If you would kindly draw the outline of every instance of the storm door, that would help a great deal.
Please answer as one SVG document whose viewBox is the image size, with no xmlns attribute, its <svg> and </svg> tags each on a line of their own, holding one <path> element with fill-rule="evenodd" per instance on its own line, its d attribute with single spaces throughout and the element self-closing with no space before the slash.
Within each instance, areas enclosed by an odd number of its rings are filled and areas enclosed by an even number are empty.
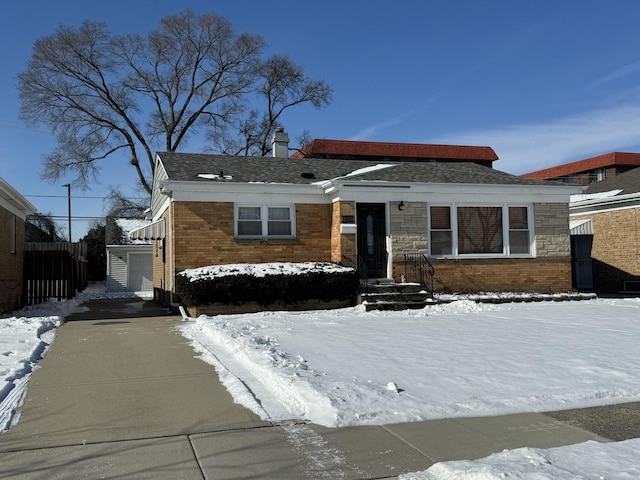
<svg viewBox="0 0 640 480">
<path fill-rule="evenodd" d="M 358 203 L 356 207 L 357 225 L 357 252 L 360 259 L 366 267 L 369 278 L 382 278 L 387 277 L 386 227 L 385 216 L 385 204 L 366 204 Z"/>
</svg>

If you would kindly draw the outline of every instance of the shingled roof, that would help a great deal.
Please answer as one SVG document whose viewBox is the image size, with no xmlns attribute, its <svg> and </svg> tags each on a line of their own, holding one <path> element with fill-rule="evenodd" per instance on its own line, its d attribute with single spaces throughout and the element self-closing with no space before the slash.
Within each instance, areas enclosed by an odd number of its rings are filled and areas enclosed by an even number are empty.
<svg viewBox="0 0 640 480">
<path fill-rule="evenodd" d="M 309 157 L 318 158 L 367 159 L 407 159 L 417 161 L 433 160 L 440 161 L 470 161 L 480 163 L 486 166 L 491 166 L 493 161 L 498 160 L 498 156 L 492 148 L 487 146 L 471 146 L 405 143 L 358 141 L 321 139 L 314 139 L 291 156 L 295 158 Z"/>
<path fill-rule="evenodd" d="M 235 156 L 166 152 L 157 153 L 170 180 L 181 181 L 212 182 L 213 176 L 217 176 L 217 181 L 246 183 L 310 184 L 346 176 L 353 181 L 375 181 L 421 183 L 495 184 L 514 185 L 550 185 L 550 182 L 525 179 L 470 162 L 449 163 L 431 162 L 374 161 L 360 160 Z M 393 165 L 387 168 L 370 168 L 380 164 Z"/>
<path fill-rule="evenodd" d="M 623 195 L 640 192 L 640 168 L 636 168 L 614 176 L 601 181 L 595 182 L 589 185 L 585 193 L 589 194 L 605 192 L 616 190 L 622 190 L 621 194 Z"/>
</svg>

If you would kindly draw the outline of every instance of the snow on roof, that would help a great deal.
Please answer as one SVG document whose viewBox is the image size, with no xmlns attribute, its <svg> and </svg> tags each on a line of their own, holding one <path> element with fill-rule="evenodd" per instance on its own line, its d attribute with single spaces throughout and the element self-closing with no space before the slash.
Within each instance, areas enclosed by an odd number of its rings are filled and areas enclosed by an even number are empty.
<svg viewBox="0 0 640 480">
<path fill-rule="evenodd" d="M 358 169 L 351 172 L 344 176 L 346 176 L 346 177 L 358 175 L 375 171 L 384 169 L 395 166 L 391 164 L 377 164 L 375 165 Z"/>
<path fill-rule="evenodd" d="M 607 198 L 615 196 L 622 192 L 621 188 L 616 190 L 614 190 L 603 192 L 588 194 L 578 194 L 570 196 L 570 202 L 572 203 L 581 201 L 592 200 Z"/>
<path fill-rule="evenodd" d="M 262 277 L 274 275 L 299 275 L 311 272 L 342 272 L 352 270 L 350 267 L 344 267 L 334 264 L 326 262 L 302 262 L 298 263 L 274 262 L 273 263 L 251 264 L 229 264 L 209 266 L 193 269 L 187 269 L 178 274 L 186 276 L 192 281 L 200 279 L 238 275 L 249 275 L 257 277 Z"/>
<path fill-rule="evenodd" d="M 117 225 L 122 229 L 125 234 L 131 231 L 136 229 L 141 228 L 151 223 L 150 220 L 142 219 L 119 218 L 115 220 Z"/>
</svg>

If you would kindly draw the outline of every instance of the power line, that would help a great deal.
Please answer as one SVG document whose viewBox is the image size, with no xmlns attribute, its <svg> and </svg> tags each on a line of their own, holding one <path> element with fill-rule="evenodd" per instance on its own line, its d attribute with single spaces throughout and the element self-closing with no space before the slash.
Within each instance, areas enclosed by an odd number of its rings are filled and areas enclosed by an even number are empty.
<svg viewBox="0 0 640 480">
<path fill-rule="evenodd" d="M 24 197 L 39 198 L 67 198 L 67 195 L 35 195 L 23 194 Z M 72 195 L 72 199 L 99 199 L 104 200 L 110 197 L 100 196 L 84 196 Z M 128 199 L 135 200 L 148 200 L 148 197 L 127 197 Z"/>
</svg>

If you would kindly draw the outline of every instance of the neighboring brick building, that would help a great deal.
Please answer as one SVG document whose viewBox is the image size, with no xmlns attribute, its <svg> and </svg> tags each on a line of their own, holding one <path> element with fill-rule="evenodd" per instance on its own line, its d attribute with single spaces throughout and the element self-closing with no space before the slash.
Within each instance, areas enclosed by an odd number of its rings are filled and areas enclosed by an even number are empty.
<svg viewBox="0 0 640 480">
<path fill-rule="evenodd" d="M 520 176 L 523 178 L 542 180 L 551 180 L 560 181 L 566 184 L 580 185 L 585 186 L 610 178 L 640 166 L 640 153 L 611 152 L 606 154 L 560 165 L 528 173 Z"/>
<path fill-rule="evenodd" d="M 591 184 L 586 190 L 586 194 L 570 204 L 570 220 L 577 225 L 588 225 L 588 229 L 582 229 L 581 236 L 588 237 L 591 244 L 591 259 L 593 279 L 593 289 L 598 292 L 616 293 L 621 291 L 640 292 L 640 169 L 634 169 L 603 181 Z"/>
<path fill-rule="evenodd" d="M 292 154 L 291 158 L 304 158 L 343 159 L 379 161 L 427 161 L 450 162 L 471 162 L 485 166 L 492 167 L 493 162 L 499 159 L 492 147 L 485 146 L 469 146 L 380 142 L 319 139 L 314 139 Z"/>
<path fill-rule="evenodd" d="M 425 254 L 436 268 L 435 289 L 457 291 L 501 290 L 550 292 L 571 290 L 571 263 L 569 241 L 568 203 L 570 194 L 582 191 L 575 187 L 519 178 L 489 167 L 495 153 L 487 147 L 477 147 L 478 162 L 470 154 L 476 147 L 464 147 L 466 157 L 455 160 L 413 157 L 361 159 L 286 157 L 286 148 L 273 148 L 280 157 L 244 157 L 179 153 L 157 153 L 151 207 L 154 223 L 132 234 L 136 238 L 154 238 L 154 286 L 157 298 L 170 302 L 176 273 L 182 270 L 216 264 L 243 263 L 321 261 L 339 262 L 357 255 L 367 267 L 370 277 L 402 279 L 405 254 Z M 446 146 L 436 146 L 442 153 Z M 374 142 L 365 142 L 370 149 Z"/>
<path fill-rule="evenodd" d="M 23 282 L 23 271 L 25 240 L 25 223 L 27 215 L 35 213 L 35 207 L 0 177 L 0 313 L 10 312 L 22 306 Z"/>
</svg>

